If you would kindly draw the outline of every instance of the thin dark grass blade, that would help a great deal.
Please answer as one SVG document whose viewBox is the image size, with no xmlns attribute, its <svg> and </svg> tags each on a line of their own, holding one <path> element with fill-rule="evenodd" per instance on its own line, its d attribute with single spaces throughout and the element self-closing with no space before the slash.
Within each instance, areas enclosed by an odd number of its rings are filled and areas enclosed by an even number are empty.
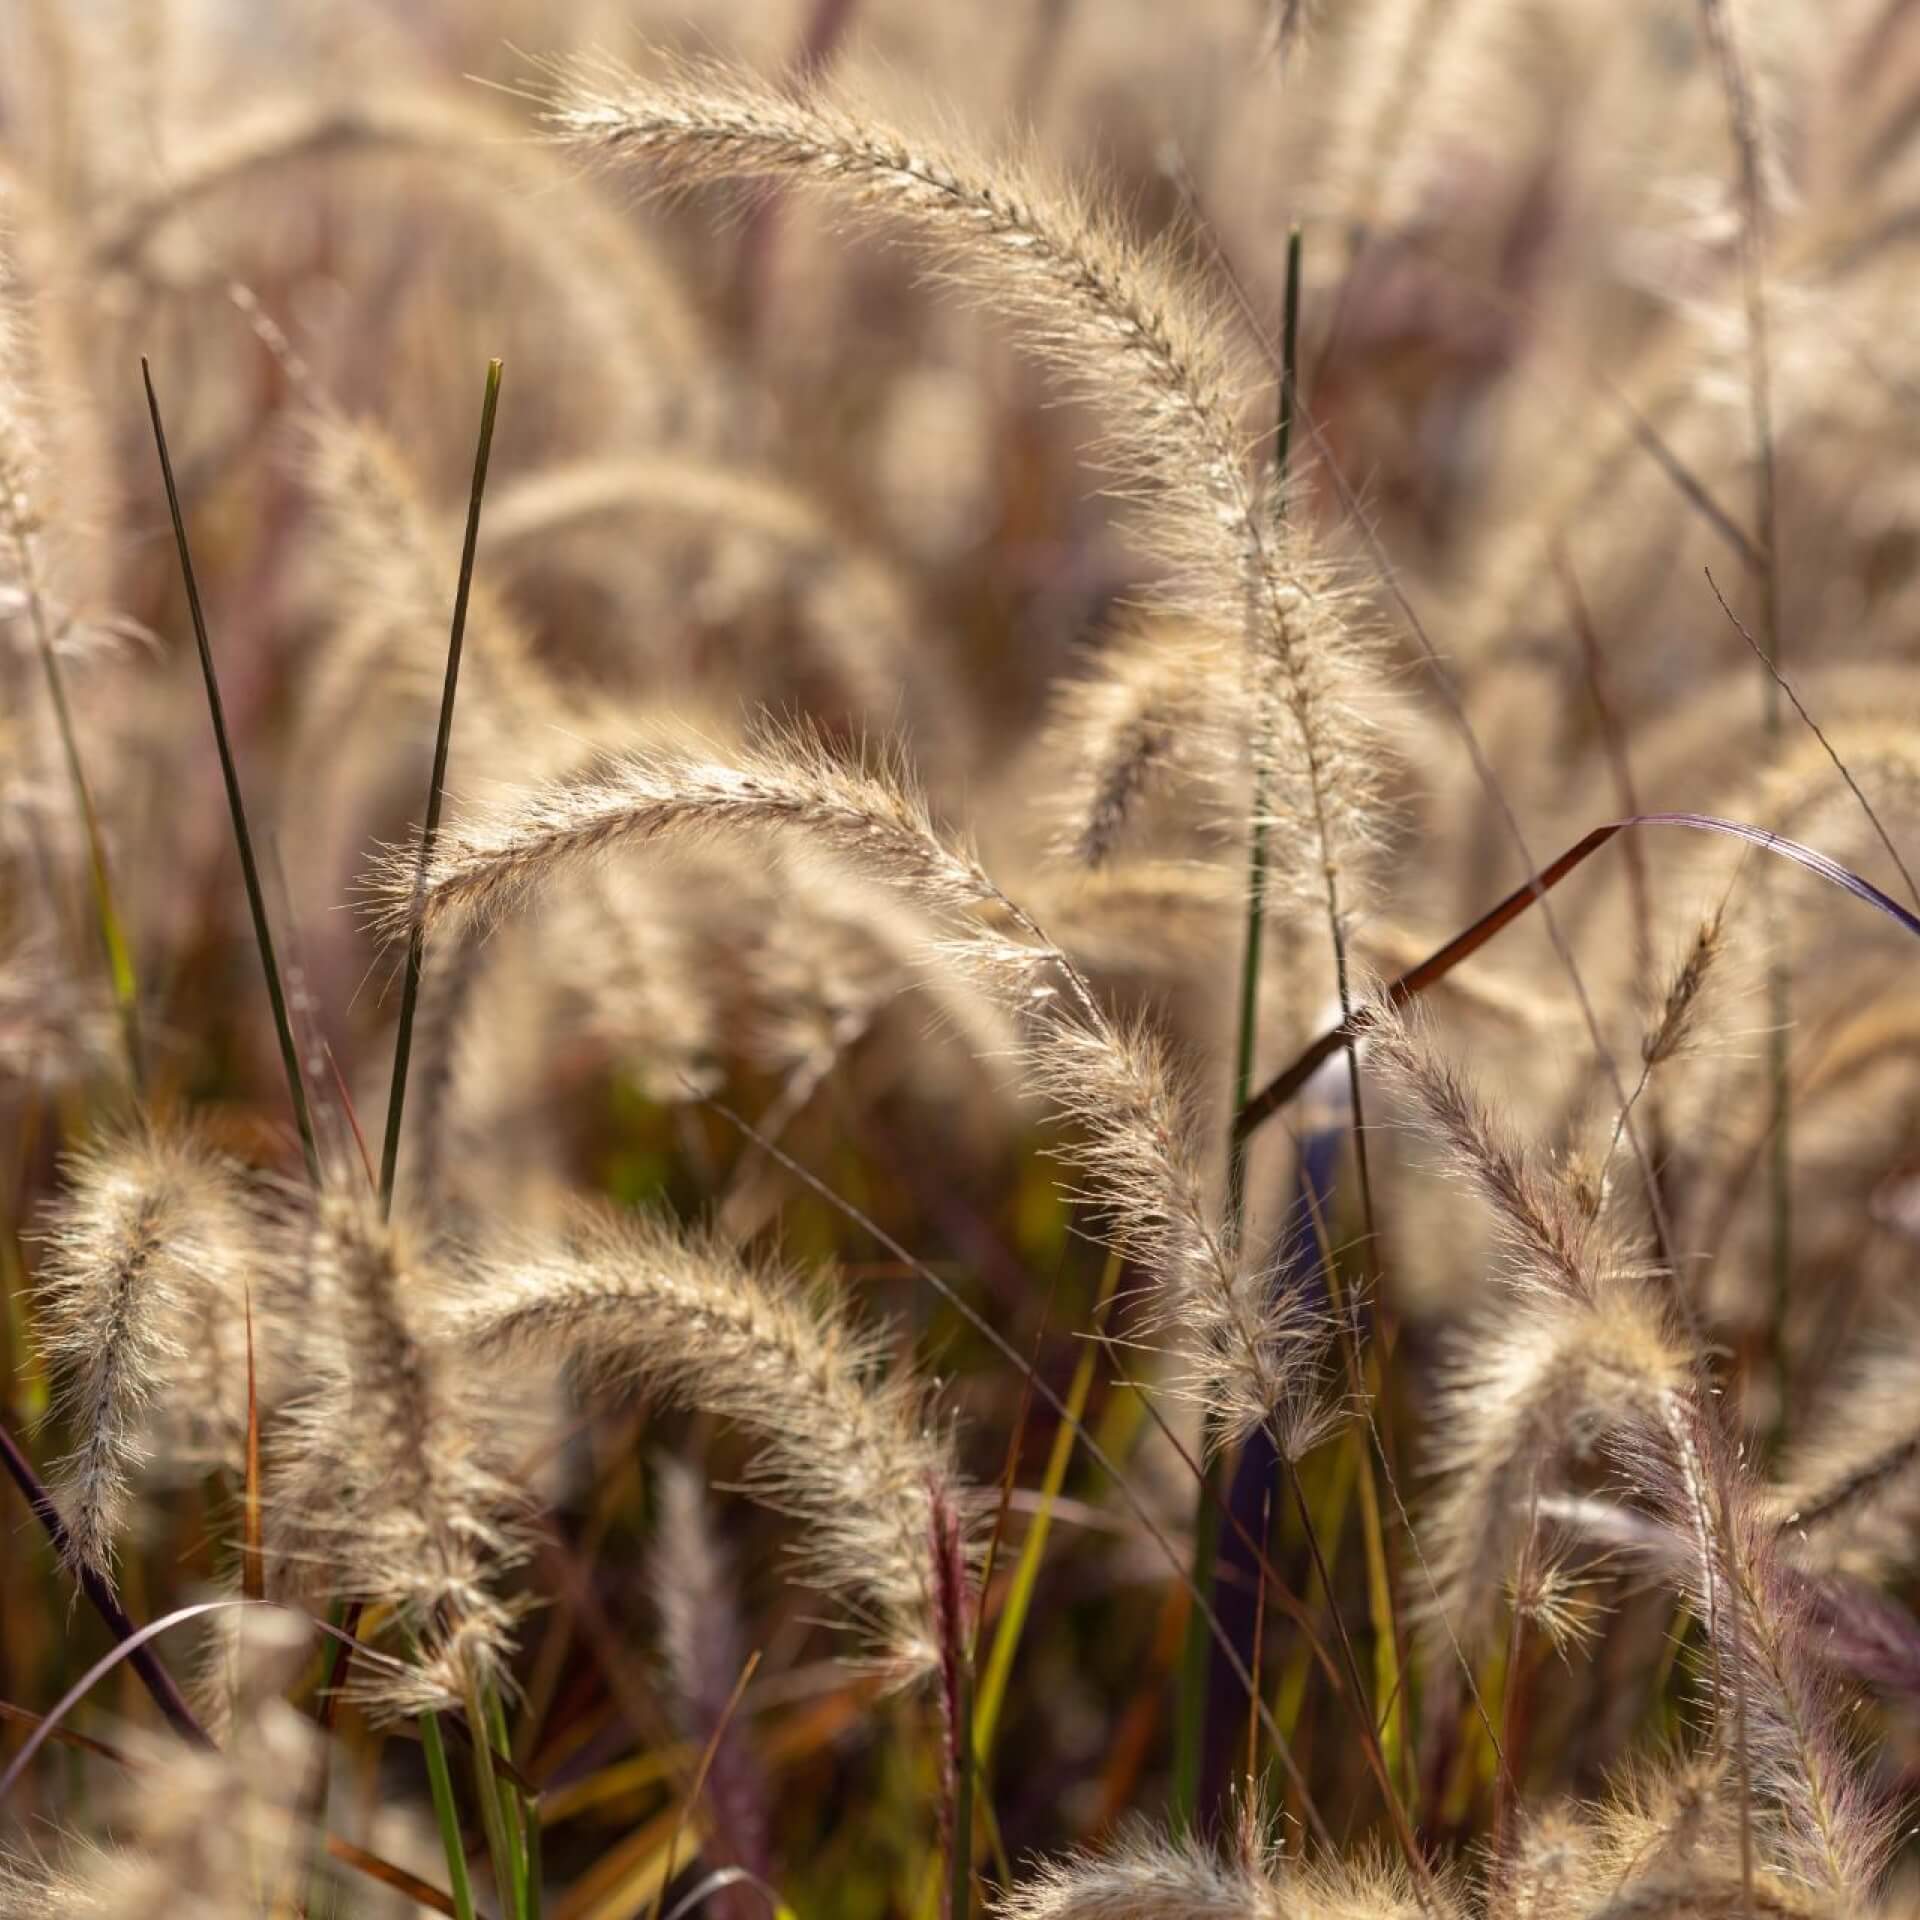
<svg viewBox="0 0 1920 1920">
<path fill-rule="evenodd" d="M 496 357 L 488 367 L 430 783 L 416 877 L 416 897 L 424 887 L 439 824 L 481 513 L 499 398 L 502 364 Z M 397 1167 L 406 1084 L 424 955 L 424 932 L 416 925 L 409 941 L 397 1029 L 380 1177 L 382 1208 L 390 1211 Z"/>
<path fill-rule="evenodd" d="M 1709 815 L 1690 813 L 1649 813 L 1599 826 L 1528 879 L 1457 936 L 1386 986 L 1381 997 L 1390 1007 L 1403 1007 L 1441 980 L 1622 831 L 1643 826 L 1671 826 L 1732 837 L 1791 862 L 1888 916 L 1914 937 L 1920 938 L 1920 917 L 1833 858 L 1766 829 Z M 1348 1020 L 1320 1034 L 1294 1061 L 1242 1107 L 1235 1122 L 1236 1132 L 1246 1137 L 1291 1101 L 1327 1060 L 1364 1032 L 1371 1015 L 1363 1006 Z"/>
<path fill-rule="evenodd" d="M 352 1601 L 345 1604 L 337 1621 L 338 1635 L 330 1640 L 324 1662 L 314 1714 L 316 1725 L 324 1732 L 330 1731 L 337 1717 L 339 1702 L 343 1695 L 354 1655 L 359 1645 L 358 1635 L 364 1608 L 364 1602 Z"/>
<path fill-rule="evenodd" d="M 1596 370 L 1595 379 L 1601 394 L 1620 412 L 1637 444 L 1670 481 L 1682 498 L 1727 545 L 1749 572 L 1759 573 L 1765 564 L 1762 550 L 1712 494 L 1701 477 L 1687 464 L 1627 394 L 1603 373 Z"/>
<path fill-rule="evenodd" d="M 225 1599 L 192 1604 L 175 1610 L 132 1632 L 93 1664 L 44 1717 L 0 1778 L 0 1801 L 4 1801 L 28 1765 L 71 1711 L 123 1660 L 138 1661 L 153 1638 L 188 1620 L 225 1609 L 272 1604 L 241 1599 Z M 213 1746 L 201 1731 L 200 1738 L 207 1747 Z"/>
<path fill-rule="evenodd" d="M 82 1568 L 78 1575 L 82 1589 L 168 1721 L 188 1742 L 211 1750 L 214 1744 L 169 1672 L 146 1646 L 143 1630 L 137 1630 L 107 1583 L 90 1569 Z M 62 1561 L 72 1564 L 67 1530 L 48 1491 L 8 1428 L 0 1423 L 0 1456 Z"/>
<path fill-rule="evenodd" d="M 1633 772 L 1627 733 L 1611 686 L 1600 638 L 1564 539 L 1553 546 L 1552 563 L 1560 579 L 1571 622 L 1580 645 L 1585 674 L 1621 813 L 1625 816 L 1635 816 L 1643 810 Z M 1656 967 L 1652 933 L 1651 889 L 1643 846 L 1636 837 L 1625 845 L 1628 890 L 1635 926 L 1636 952 L 1642 979 L 1651 993 Z"/>
<path fill-rule="evenodd" d="M 126 1754 L 105 1742 L 71 1729 L 59 1727 L 51 1730 L 49 1737 L 57 1743 L 90 1753 L 132 1771 L 135 1765 Z M 33 1728 L 42 1724 L 44 1716 L 0 1699 L 0 1719 Z"/>
<path fill-rule="evenodd" d="M 321 1042 L 335 1093 L 345 1118 L 370 1190 L 377 1191 L 378 1185 L 364 1133 L 359 1120 L 356 1107 L 330 1042 Z"/>
<path fill-rule="evenodd" d="M 307 1096 L 265 905 L 264 895 L 234 758 L 172 464 L 149 363 L 143 355 L 141 369 L 198 652 L 258 949 L 260 954 L 290 1096 L 309 1177 L 318 1185 L 321 1169 Z"/>
<path fill-rule="evenodd" d="M 477 1741 L 465 1715 L 451 1714 L 444 1717 L 454 1735 L 456 1742 L 471 1753 L 484 1753 L 489 1760 L 491 1772 L 496 1782 L 511 1786 L 530 1804 L 539 1798 L 539 1790 L 508 1756 L 503 1754 L 489 1741 Z M 368 1650 L 362 1641 L 358 1649 L 364 1657 Z"/>
<path fill-rule="evenodd" d="M 1879 816 L 1827 736 L 1802 701 L 1794 687 L 1731 608 L 1708 569 L 1705 576 L 1726 617 L 1817 740 L 1859 804 L 1918 907 L 1920 904 L 1920 887 Z"/>
</svg>

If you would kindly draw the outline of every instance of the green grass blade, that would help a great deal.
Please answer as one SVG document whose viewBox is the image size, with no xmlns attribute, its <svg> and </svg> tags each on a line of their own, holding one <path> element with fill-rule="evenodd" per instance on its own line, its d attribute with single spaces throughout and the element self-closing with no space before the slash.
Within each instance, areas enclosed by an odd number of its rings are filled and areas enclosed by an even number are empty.
<svg viewBox="0 0 1920 1920">
<path fill-rule="evenodd" d="M 449 1888 L 458 1920 L 475 1920 L 475 1910 L 450 1771 L 437 1715 L 421 1715 L 418 1724 L 436 1820 L 449 1873 Z"/>
<path fill-rule="evenodd" d="M 949 1920 L 968 1920 L 972 1910 L 975 1754 L 972 1703 L 974 1690 L 970 1664 L 963 1649 L 956 1664 L 953 1825 L 949 1866 L 950 1873 Z"/>
<path fill-rule="evenodd" d="M 521 1910 L 519 1896 L 519 1864 L 509 1835 L 500 1783 L 495 1773 L 492 1737 L 481 1681 L 470 1681 L 466 1691 L 466 1713 L 472 1740 L 474 1798 L 479 1808 L 498 1895 L 506 1912 L 517 1920 Z"/>
<path fill-rule="evenodd" d="M 1244 1189 L 1248 1136 L 1231 1123 L 1244 1109 L 1251 1093 L 1258 1038 L 1258 1007 L 1267 895 L 1266 758 L 1264 735 L 1269 721 L 1264 711 L 1257 723 L 1263 737 L 1255 742 L 1247 894 L 1228 1149 L 1227 1236 L 1237 1242 L 1244 1217 Z M 1173 1819 L 1177 1829 L 1190 1832 L 1196 1817 L 1204 1751 L 1210 1640 L 1207 1624 L 1196 1608 L 1189 1620 L 1181 1657 L 1175 1719 Z M 1297 224 L 1289 235 L 1275 458 L 1279 503 L 1282 510 L 1297 386 L 1298 310 L 1303 238 Z M 1193 1580 L 1200 1595 L 1211 1592 L 1218 1549 L 1220 1505 L 1227 1491 L 1226 1462 L 1216 1453 L 1205 1465 L 1195 1514 Z"/>
<path fill-rule="evenodd" d="M 142 356 L 141 369 L 219 756 L 258 949 L 260 954 L 293 1109 L 309 1176 L 318 1185 L 321 1171 L 317 1145 L 271 933 L 241 789 L 225 721 L 225 715 L 158 400 L 147 359 Z"/>
<path fill-rule="evenodd" d="M 1091 1386 L 1098 1348 L 1091 1341 L 1084 1346 L 1065 1398 L 1069 1416 L 1058 1425 L 1042 1480 L 1039 1505 L 1029 1524 L 977 1691 L 974 1718 L 975 1753 L 982 1772 L 988 1771 L 999 1717 L 1015 1657 L 1029 1612 L 1050 1532 L 1053 1507 L 1063 1487 Z M 1118 1256 L 1109 1253 L 1094 1311 L 1096 1319 L 1113 1295 L 1122 1265 Z"/>
<path fill-rule="evenodd" d="M 63 678 L 37 594 L 30 594 L 35 634 L 70 781 L 81 818 L 88 855 L 90 889 L 130 1075 L 136 1095 L 145 1097 L 144 1058 L 139 1019 L 137 982 L 129 944 L 115 904 L 101 826 L 84 770 Z"/>
<path fill-rule="evenodd" d="M 492 1793 L 497 1810 L 510 1886 L 503 1887 L 503 1898 L 510 1898 L 510 1911 L 523 1919 L 528 1910 L 528 1859 L 525 1834 L 524 1805 L 517 1787 L 500 1779 L 494 1764 L 496 1758 L 511 1759 L 511 1743 L 499 1691 L 489 1678 L 479 1681 L 476 1705 L 485 1717 L 484 1733 L 476 1729 L 477 1755 L 486 1772 L 486 1789 Z"/>
<path fill-rule="evenodd" d="M 415 886 L 424 884 L 439 823 L 482 506 L 498 405 L 503 362 L 496 358 L 488 366 L 433 762 Z M 424 957 L 424 937 L 417 928 L 410 936 L 397 1027 L 395 1052 L 382 1155 L 380 1186 L 383 1208 L 390 1211 L 397 1167 L 405 1093 Z"/>
</svg>

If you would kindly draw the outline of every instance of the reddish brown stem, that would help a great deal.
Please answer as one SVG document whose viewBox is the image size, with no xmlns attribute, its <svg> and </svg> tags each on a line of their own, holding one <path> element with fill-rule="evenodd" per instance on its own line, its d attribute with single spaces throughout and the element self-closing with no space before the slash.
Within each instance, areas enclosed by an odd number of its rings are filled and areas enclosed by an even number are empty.
<svg viewBox="0 0 1920 1920">
<path fill-rule="evenodd" d="M 195 1715 L 175 1681 L 149 1646 L 137 1646 L 127 1658 L 159 1708 L 178 1733 L 190 1743 L 212 1751 L 215 1744 Z M 73 1567 L 69 1534 L 43 1482 L 7 1427 L 0 1423 L 0 1453 L 9 1472 L 62 1560 Z M 88 1567 L 78 1566 L 75 1573 L 84 1592 L 116 1641 L 125 1644 L 137 1631 L 105 1580 Z"/>
</svg>

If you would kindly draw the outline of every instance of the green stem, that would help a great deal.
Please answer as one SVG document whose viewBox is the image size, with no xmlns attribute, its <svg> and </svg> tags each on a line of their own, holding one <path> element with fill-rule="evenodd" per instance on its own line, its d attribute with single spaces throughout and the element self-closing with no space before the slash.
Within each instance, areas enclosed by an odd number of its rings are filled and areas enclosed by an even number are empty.
<svg viewBox="0 0 1920 1920">
<path fill-rule="evenodd" d="M 973 1790 L 976 1761 L 972 1725 L 973 1676 L 971 1662 L 962 1645 L 956 1661 L 955 1707 L 952 1740 L 955 1777 L 950 1867 L 950 1920 L 968 1920 L 972 1908 Z"/>
<path fill-rule="evenodd" d="M 1250 1097 L 1257 1049 L 1260 984 L 1267 897 L 1268 868 L 1266 812 L 1267 758 L 1270 712 L 1263 699 L 1254 744 L 1254 784 L 1249 853 L 1249 874 L 1234 1065 L 1232 1114 L 1237 1115 Z M 1282 357 L 1274 455 L 1276 518 L 1284 518 L 1298 367 L 1298 305 L 1301 274 L 1302 234 L 1297 224 L 1289 234 L 1283 322 Z M 1229 1134 L 1228 1203 L 1229 1230 L 1236 1238 L 1244 1217 L 1244 1189 L 1248 1139 L 1235 1128 Z M 1344 980 L 1344 952 L 1335 954 Z"/>
<path fill-rule="evenodd" d="M 486 1717 L 486 1731 L 493 1751 L 488 1757 L 488 1771 L 498 1795 L 513 1892 L 513 1911 L 525 1917 L 529 1912 L 529 1864 L 526 1835 L 532 1812 L 523 1806 L 518 1790 L 510 1783 L 503 1785 L 491 1763 L 492 1754 L 511 1758 L 511 1741 L 499 1689 L 488 1679 L 481 1682 L 481 1705 Z"/>
<path fill-rule="evenodd" d="M 1174 1737 L 1172 1821 L 1177 1835 L 1191 1832 L 1196 1824 L 1205 1733 L 1207 1681 L 1211 1643 L 1210 1628 L 1198 1603 L 1190 1609 L 1182 1651 Z M 1217 1456 L 1206 1463 L 1195 1516 L 1192 1576 L 1196 1593 L 1202 1600 L 1210 1593 L 1218 1550 L 1223 1492 L 1221 1462 Z"/>
<path fill-rule="evenodd" d="M 983 1774 L 989 1768 L 998 1720 L 1014 1660 L 1029 1612 L 1050 1531 L 1054 1505 L 1063 1486 L 1091 1386 L 1098 1347 L 1090 1341 L 1084 1345 L 1066 1396 L 1066 1415 L 1057 1428 L 1040 1489 L 1040 1501 L 1027 1530 L 985 1668 L 977 1686 L 974 1713 L 974 1747 Z M 1114 1293 L 1123 1264 L 1118 1254 L 1108 1253 L 1094 1310 L 1096 1323 Z"/>
<path fill-rule="evenodd" d="M 539 1802 L 536 1798 L 524 1803 L 526 1847 L 526 1898 L 524 1908 L 525 1920 L 541 1920 L 543 1897 L 542 1828 Z"/>
<path fill-rule="evenodd" d="M 77 736 L 48 620 L 31 536 L 24 527 L 14 529 L 13 540 L 22 577 L 29 617 L 52 703 L 62 750 L 87 845 L 91 893 L 135 1095 L 144 1098 L 144 1062 L 138 1014 L 137 983 L 129 946 L 114 904 L 102 830 L 79 752 Z"/>
<path fill-rule="evenodd" d="M 475 1920 L 475 1910 L 450 1771 L 436 1714 L 424 1714 L 418 1722 L 434 1810 L 449 1873 L 449 1889 L 458 1920 Z"/>
<path fill-rule="evenodd" d="M 482 505 L 499 398 L 503 362 L 496 358 L 488 364 L 479 430 L 428 797 L 416 876 L 416 898 L 424 885 L 439 824 Z M 380 1182 L 383 1210 L 390 1212 L 397 1168 L 405 1092 L 424 957 L 424 934 L 416 925 L 409 938 L 384 1139 Z"/>
<path fill-rule="evenodd" d="M 520 1913 L 514 1850 L 508 1835 L 499 1782 L 494 1770 L 490 1725 L 480 1682 L 470 1682 L 466 1694 L 466 1709 L 473 1740 L 474 1787 L 481 1814 L 497 1891 L 508 1914 L 516 1916 Z"/>
<path fill-rule="evenodd" d="M 339 1689 L 344 1687 L 351 1670 L 352 1643 L 356 1640 L 363 1611 L 362 1603 L 334 1600 L 329 1607 L 329 1624 L 339 1631 L 325 1636 L 319 1682 L 314 1703 L 314 1721 L 319 1740 L 311 1802 L 314 1815 L 313 1856 L 310 1873 L 310 1910 L 316 1910 L 326 1878 L 325 1815 L 330 1790 L 331 1736 L 339 1702 Z"/>
<path fill-rule="evenodd" d="M 1264 683 L 1253 751 L 1254 778 L 1249 845 L 1249 869 L 1229 1131 L 1226 1238 L 1230 1246 L 1238 1243 L 1244 1223 L 1248 1137 L 1232 1124 L 1251 1094 L 1257 1046 L 1260 981 L 1268 891 L 1267 794 L 1267 740 L 1270 716 Z M 1206 1698 L 1210 1660 L 1210 1632 L 1198 1607 L 1189 1616 L 1181 1658 L 1174 1755 L 1174 1823 L 1179 1830 L 1191 1831 L 1196 1821 L 1206 1730 Z M 1298 310 L 1303 236 L 1297 224 L 1289 234 L 1278 411 L 1275 442 L 1276 514 L 1284 514 L 1298 366 Z M 1227 1491 L 1223 1461 L 1216 1453 L 1205 1466 L 1195 1514 L 1193 1576 L 1196 1591 L 1203 1597 L 1211 1593 L 1219 1542 L 1221 1505 Z"/>
<path fill-rule="evenodd" d="M 174 474 L 149 363 L 143 355 L 141 367 L 199 657 L 258 949 L 260 954 L 292 1105 L 310 1178 L 318 1186 L 322 1177 L 317 1145 L 268 920 L 261 883 L 224 712 Z"/>
</svg>

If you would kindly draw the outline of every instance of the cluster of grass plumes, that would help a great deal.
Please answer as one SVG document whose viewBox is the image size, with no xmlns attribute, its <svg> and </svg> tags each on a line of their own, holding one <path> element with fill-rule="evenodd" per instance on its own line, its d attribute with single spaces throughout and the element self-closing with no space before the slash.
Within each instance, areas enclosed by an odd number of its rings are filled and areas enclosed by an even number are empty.
<svg viewBox="0 0 1920 1920">
<path fill-rule="evenodd" d="M 1146 1327 L 1172 1331 L 1185 1369 L 1182 1391 L 1214 1414 L 1214 1444 L 1226 1444 L 1269 1422 L 1291 1457 L 1323 1432 L 1328 1414 L 1319 1379 L 1330 1330 L 1274 1262 L 1249 1262 L 1208 1178 L 1199 1109 L 1155 1031 L 1109 1012 L 1071 957 L 996 883 L 967 844 L 937 829 L 924 799 L 898 761 L 835 757 L 810 733 L 774 732 L 728 760 L 673 742 L 640 748 L 512 799 L 476 820 L 458 822 L 430 854 L 423 883 L 415 850 L 399 849 L 373 877 L 376 921 L 388 930 L 458 931 L 497 914 L 571 868 L 632 843 L 689 836 L 798 836 L 947 924 L 946 938 L 929 943 L 932 957 L 1005 1004 L 1027 1029 L 1018 1071 L 1074 1130 L 1063 1155 L 1083 1176 L 1110 1245 L 1148 1275 L 1152 1300 Z"/>
<path fill-rule="evenodd" d="M 1920 27 L 1878 0 L 1756 9 L 1728 0 L 1277 0 L 923 9 L 895 0 L 636 0 L 615 55 L 595 0 L 397 8 L 0 9 L 0 1464 L 17 1495 L 0 1564 L 0 1914 L 599 1920 L 754 1914 L 1028 1920 L 1563 1920 L 1904 1914 L 1920 1675 L 1920 1322 L 1920 1001 L 1915 988 L 1920 493 L 1907 480 Z"/>
<path fill-rule="evenodd" d="M 1284 715 L 1284 727 L 1249 729 L 1256 751 L 1272 761 L 1269 803 L 1307 848 L 1292 868 L 1313 899 L 1325 895 L 1337 927 L 1341 918 L 1339 883 L 1369 839 L 1373 757 L 1357 724 L 1353 692 L 1359 643 L 1323 564 L 1276 513 L 1271 478 L 1242 419 L 1231 338 L 1217 316 L 1224 299 L 1196 269 L 1191 243 L 1141 246 L 1099 200 L 1016 155 L 981 156 L 936 131 L 898 131 L 863 103 L 813 92 L 795 98 L 720 66 L 674 65 L 648 77 L 591 62 L 559 69 L 547 120 L 566 144 L 660 186 L 747 179 L 821 192 L 849 216 L 900 224 L 925 239 L 942 277 L 1013 321 L 1040 356 L 1104 423 L 1097 450 L 1122 492 L 1144 496 L 1144 527 L 1168 570 L 1169 603 L 1213 625 L 1246 632 L 1249 660 L 1239 675 L 1223 675 L 1218 697 L 1227 701 L 1237 680 L 1258 710 Z"/>
</svg>

